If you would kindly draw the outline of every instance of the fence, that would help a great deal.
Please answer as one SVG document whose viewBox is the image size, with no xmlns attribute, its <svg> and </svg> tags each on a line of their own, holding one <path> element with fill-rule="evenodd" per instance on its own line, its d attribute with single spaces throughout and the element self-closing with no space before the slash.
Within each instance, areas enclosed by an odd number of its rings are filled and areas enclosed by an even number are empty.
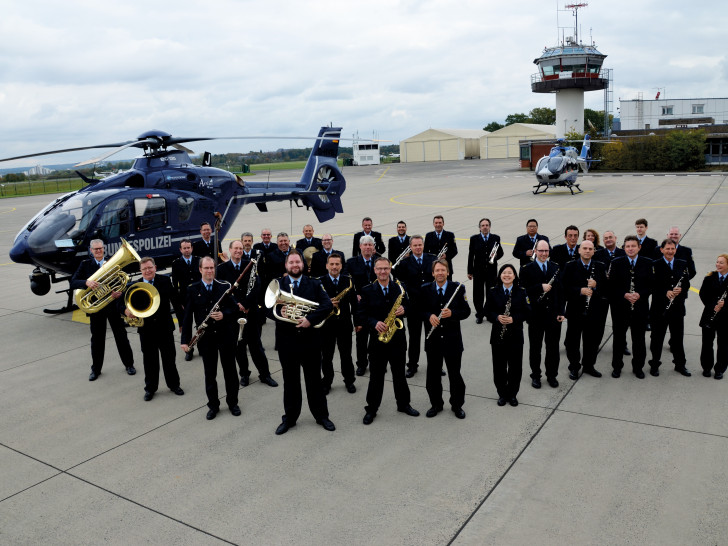
<svg viewBox="0 0 728 546">
<path fill-rule="evenodd" d="M 53 193 L 67 193 L 82 188 L 85 184 L 80 178 L 66 178 L 64 179 L 57 179 L 30 181 L 0 183 L 0 198 L 34 195 Z"/>
</svg>

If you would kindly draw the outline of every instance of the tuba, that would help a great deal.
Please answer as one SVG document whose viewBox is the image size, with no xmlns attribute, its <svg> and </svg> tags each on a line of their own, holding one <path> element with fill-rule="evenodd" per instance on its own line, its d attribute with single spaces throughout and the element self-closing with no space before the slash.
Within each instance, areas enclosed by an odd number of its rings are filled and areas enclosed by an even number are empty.
<svg viewBox="0 0 728 546">
<path fill-rule="evenodd" d="M 121 238 L 121 247 L 104 265 L 87 280 L 97 281 L 101 285 L 96 289 L 87 288 L 76 290 L 74 295 L 75 301 L 79 308 L 89 314 L 95 313 L 101 310 L 113 300 L 112 292 L 123 292 L 129 280 L 129 275 L 123 271 L 124 267 L 132 263 L 140 261 L 140 257 L 127 241 Z"/>
<path fill-rule="evenodd" d="M 144 282 L 140 282 L 135 284 L 126 291 L 124 300 L 126 306 L 136 318 L 127 317 L 126 315 L 122 316 L 129 326 L 136 327 L 142 327 L 144 324 L 144 318 L 151 316 L 156 312 L 159 307 L 161 299 L 157 288 L 150 284 Z"/>
<path fill-rule="evenodd" d="M 273 309 L 273 316 L 278 320 L 297 324 L 299 318 L 305 318 L 307 314 L 319 307 L 319 303 L 296 296 L 290 293 L 281 290 L 278 280 L 274 279 L 269 284 L 266 291 L 264 300 L 267 308 Z M 325 323 L 325 319 L 313 327 L 320 328 Z M 277 310 L 280 305 L 281 313 Z"/>
</svg>

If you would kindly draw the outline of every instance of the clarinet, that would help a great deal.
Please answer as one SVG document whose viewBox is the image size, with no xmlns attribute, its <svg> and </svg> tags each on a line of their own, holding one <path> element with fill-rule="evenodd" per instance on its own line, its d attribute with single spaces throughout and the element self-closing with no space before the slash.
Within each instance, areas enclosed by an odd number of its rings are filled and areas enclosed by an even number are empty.
<svg viewBox="0 0 728 546">
<path fill-rule="evenodd" d="M 630 268 L 630 282 L 629 293 L 634 295 L 635 291 L 634 272 L 634 268 Z M 631 302 L 630 305 L 630 311 L 634 311 L 635 302 Z"/>
<path fill-rule="evenodd" d="M 556 281 L 559 270 L 558 265 L 557 268 L 554 274 L 554 275 L 547 283 L 549 286 L 553 286 L 554 282 Z M 550 291 L 548 292 L 543 292 L 537 301 L 540 302 L 550 293 Z"/>
<path fill-rule="evenodd" d="M 716 317 L 720 311 L 720 309 L 714 311 L 707 324 L 706 323 L 706 327 L 711 328 L 714 326 L 713 324 Z M 721 296 L 716 303 L 717 306 L 720 302 L 724 302 L 728 296 L 728 288 Z"/>
<path fill-rule="evenodd" d="M 673 292 L 676 289 L 681 287 L 681 284 L 684 278 L 688 273 L 687 267 L 676 284 L 674 286 L 672 289 Z M 676 298 L 675 296 L 671 298 L 670 298 L 663 314 L 664 315 L 668 313 L 670 309 Z"/>
<path fill-rule="evenodd" d="M 441 320 L 444 309 L 448 309 L 450 305 L 454 299 L 459 290 L 463 285 L 459 283 L 453 294 L 439 314 L 437 318 Z M 426 340 L 428 340 L 432 334 L 439 325 L 434 327 L 430 331 L 426 337 Z"/>
<path fill-rule="evenodd" d="M 588 314 L 590 306 L 591 295 L 587 295 L 586 297 L 586 301 L 583 313 L 584 317 Z M 588 282 L 589 280 L 593 280 L 594 276 L 594 268 L 590 267 L 588 280 L 587 281 L 587 288 L 588 286 Z M 593 290 L 592 288 L 592 292 L 593 294 Z"/>
<path fill-rule="evenodd" d="M 510 317 L 510 312 L 512 300 L 512 295 L 514 287 L 513 285 L 509 292 L 509 296 L 504 309 L 503 316 Z M 500 340 L 503 341 L 506 333 L 507 328 L 507 324 L 502 324 L 502 328 L 500 334 Z"/>
</svg>

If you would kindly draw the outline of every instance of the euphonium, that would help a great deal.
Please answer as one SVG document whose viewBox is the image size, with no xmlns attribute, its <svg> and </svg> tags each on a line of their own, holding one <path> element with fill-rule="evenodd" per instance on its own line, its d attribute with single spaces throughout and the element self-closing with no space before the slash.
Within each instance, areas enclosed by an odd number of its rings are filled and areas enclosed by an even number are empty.
<svg viewBox="0 0 728 546">
<path fill-rule="evenodd" d="M 281 290 L 278 281 L 274 279 L 268 285 L 265 296 L 265 304 L 267 308 L 272 308 L 274 317 L 278 320 L 297 324 L 299 318 L 304 318 L 311 312 L 319 307 L 319 303 L 314 301 L 308 300 Z M 326 320 L 325 319 L 313 327 L 320 328 Z M 281 306 L 280 310 L 283 314 L 278 313 L 278 306 Z"/>
<path fill-rule="evenodd" d="M 135 318 L 128 317 L 124 315 L 124 319 L 131 327 L 141 327 L 145 324 L 143 319 L 152 315 L 156 312 L 160 304 L 161 298 L 157 289 L 153 285 L 143 282 L 139 282 L 130 287 L 125 294 L 125 304 L 127 308 L 133 314 Z"/>
<path fill-rule="evenodd" d="M 112 292 L 123 292 L 129 280 L 129 275 L 123 271 L 124 267 L 132 263 L 140 261 L 140 257 L 127 241 L 121 238 L 121 248 L 108 260 L 89 279 L 97 282 L 101 285 L 96 289 L 87 288 L 76 290 L 75 295 L 75 301 L 79 308 L 89 314 L 98 312 L 113 300 Z"/>
</svg>

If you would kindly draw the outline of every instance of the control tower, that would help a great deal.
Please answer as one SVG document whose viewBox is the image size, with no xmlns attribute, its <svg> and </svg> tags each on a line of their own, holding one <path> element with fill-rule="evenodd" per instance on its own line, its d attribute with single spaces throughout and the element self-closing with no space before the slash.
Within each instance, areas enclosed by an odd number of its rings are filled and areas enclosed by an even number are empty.
<svg viewBox="0 0 728 546">
<path fill-rule="evenodd" d="M 605 117 L 608 122 L 609 69 L 602 70 L 602 63 L 606 56 L 598 51 L 593 43 L 586 45 L 579 40 L 578 31 L 578 9 L 587 6 L 586 2 L 579 4 L 569 4 L 564 7 L 573 11 L 575 21 L 572 36 L 562 36 L 560 45 L 545 48 L 541 56 L 534 60 L 539 72 L 531 76 L 532 93 L 556 93 L 556 129 L 557 137 L 562 138 L 568 131 L 584 132 L 584 91 L 605 90 Z"/>
</svg>

